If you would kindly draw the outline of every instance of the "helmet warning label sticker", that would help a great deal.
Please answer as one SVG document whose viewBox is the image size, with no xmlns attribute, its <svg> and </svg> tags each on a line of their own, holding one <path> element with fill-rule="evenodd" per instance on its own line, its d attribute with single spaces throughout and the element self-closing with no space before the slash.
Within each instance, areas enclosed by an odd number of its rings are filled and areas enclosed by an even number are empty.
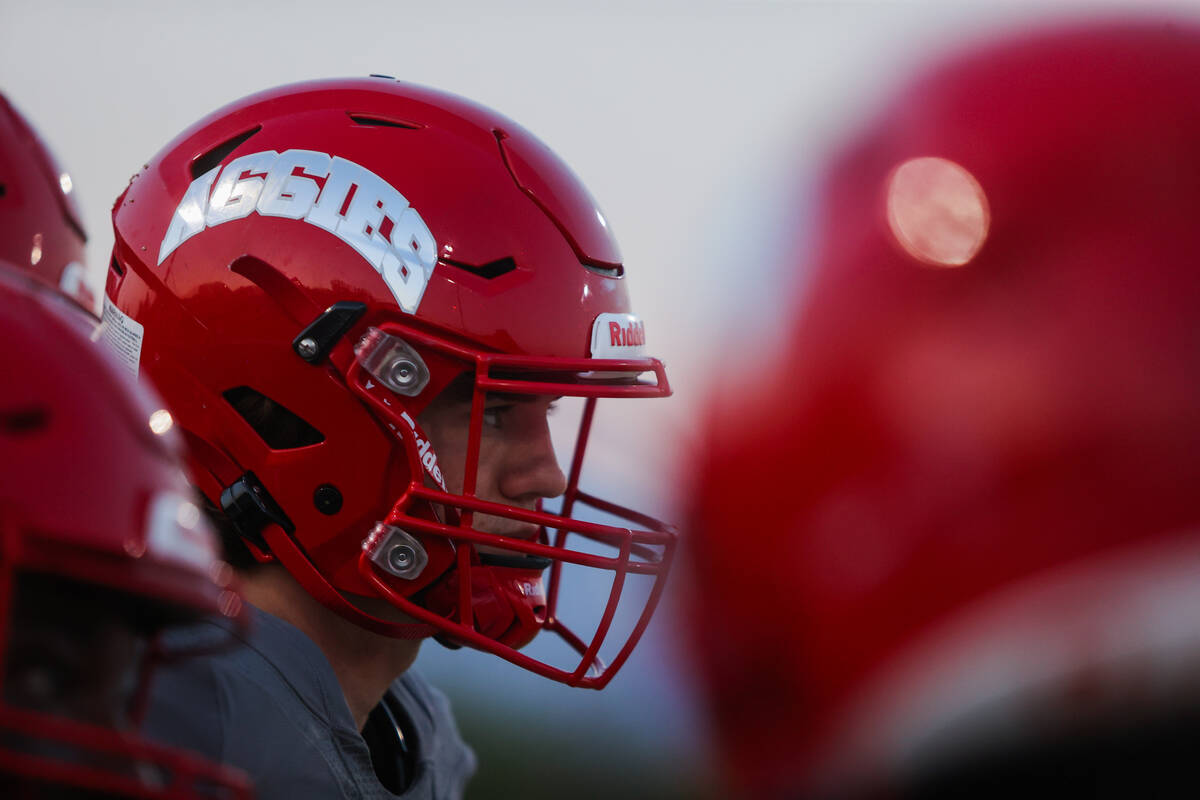
<svg viewBox="0 0 1200 800">
<path fill-rule="evenodd" d="M 185 241 L 207 229 L 254 214 L 300 221 L 324 229 L 350 246 L 381 275 L 403 312 L 416 313 L 437 261 L 437 245 L 428 226 L 400 192 L 370 170 L 344 158 L 310 150 L 292 149 L 283 152 L 263 151 L 241 156 L 194 179 L 171 218 L 157 257 L 159 265 Z"/>
<path fill-rule="evenodd" d="M 144 334 L 144 327 L 114 305 L 106 293 L 104 297 L 102 315 L 102 336 L 105 344 L 119 362 L 133 377 L 137 378 Z"/>
<path fill-rule="evenodd" d="M 644 323 L 637 315 L 624 313 L 613 313 L 608 312 L 599 314 L 593 324 L 591 343 L 591 358 L 625 359 L 643 357 L 646 343 Z"/>
</svg>

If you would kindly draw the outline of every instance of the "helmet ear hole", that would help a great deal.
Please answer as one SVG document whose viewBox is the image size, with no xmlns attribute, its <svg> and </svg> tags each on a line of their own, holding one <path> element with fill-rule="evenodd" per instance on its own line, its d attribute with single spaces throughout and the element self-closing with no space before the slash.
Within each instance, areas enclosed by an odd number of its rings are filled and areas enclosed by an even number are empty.
<svg viewBox="0 0 1200 800">
<path fill-rule="evenodd" d="M 224 392 L 222 396 L 272 450 L 283 450 L 294 449 L 319 444 L 325 440 L 324 435 L 310 424 L 277 402 L 247 386 L 239 386 Z"/>
</svg>

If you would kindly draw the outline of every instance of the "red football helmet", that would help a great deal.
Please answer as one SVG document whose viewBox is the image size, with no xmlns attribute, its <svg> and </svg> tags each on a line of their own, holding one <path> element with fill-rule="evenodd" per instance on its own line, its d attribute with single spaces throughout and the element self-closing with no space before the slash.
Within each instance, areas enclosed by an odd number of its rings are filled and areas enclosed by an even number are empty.
<svg viewBox="0 0 1200 800">
<path fill-rule="evenodd" d="M 939 67 L 905 91 L 836 160 L 823 186 L 818 247 L 802 249 L 793 265 L 813 270 L 774 381 L 715 410 L 691 493 L 688 610 L 693 643 L 722 751 L 735 780 L 754 798 L 868 790 L 902 796 L 918 773 L 998 747 L 1053 739 L 1068 749 L 1075 736 L 1142 722 L 1173 706 L 1197 708 L 1200 633 L 1194 612 L 1200 580 L 1200 269 L 1200 28 L 1151 20 L 1060 30 L 980 48 Z M 1091 761 L 1092 777 L 1122 763 Z"/>
<path fill-rule="evenodd" d="M 0 259 L 31 272 L 71 297 L 89 311 L 94 311 L 95 297 L 87 284 L 84 268 L 86 235 L 74 193 L 71 176 L 60 167 L 48 148 L 25 118 L 0 94 Z"/>
<path fill-rule="evenodd" d="M 439 634 L 445 642 L 470 645 L 567 684 L 602 688 L 625 660 L 654 611 L 676 538 L 669 526 L 581 490 L 578 479 L 597 397 L 663 397 L 670 393 L 661 362 L 643 356 L 644 324 L 630 312 L 620 255 L 601 212 L 574 175 L 548 148 L 514 122 L 464 99 L 380 77 L 295 84 L 253 95 L 209 115 L 168 144 L 131 183 L 114 208 L 115 245 L 104 313 L 169 403 L 191 446 L 193 477 L 204 494 L 221 507 L 259 560 L 276 559 L 323 604 L 366 629 L 399 638 Z M 563 506 L 557 515 L 479 497 L 475 485 L 486 393 L 587 397 Z M 473 375 L 469 450 L 461 494 L 449 492 L 418 415 L 456 376 Z M 594 635 L 582 637 L 557 618 L 556 602 L 563 563 L 612 572 L 611 590 Z M 606 668 L 597 656 L 629 575 L 650 576 L 654 584 L 625 644 Z M 543 628 L 562 637 L 580 657 L 564 670 L 516 651 Z M 537 538 L 498 537 L 471 526 L 476 513 L 541 527 Z M 391 622 L 362 610 L 352 597 L 383 598 L 418 622 Z M 615 526 L 573 517 L 582 505 L 619 519 Z M 549 586 L 543 589 L 540 573 L 552 564 Z M 270 408 L 271 421 L 246 409 Z"/>
<path fill-rule="evenodd" d="M 78 333 L 83 316 L 35 280 L 0 261 L 0 373 L 15 377 L 0 388 L 0 683 L 0 785 L 6 797 L 57 796 L 52 787 L 140 798 L 249 797 L 248 785 L 237 772 L 149 742 L 129 730 L 157 650 L 152 643 L 163 626 L 211 615 L 241 619 L 239 595 L 228 585 L 233 571 L 215 556 L 217 544 L 180 469 L 180 441 L 162 404 L 128 380 L 98 347 Z"/>
</svg>

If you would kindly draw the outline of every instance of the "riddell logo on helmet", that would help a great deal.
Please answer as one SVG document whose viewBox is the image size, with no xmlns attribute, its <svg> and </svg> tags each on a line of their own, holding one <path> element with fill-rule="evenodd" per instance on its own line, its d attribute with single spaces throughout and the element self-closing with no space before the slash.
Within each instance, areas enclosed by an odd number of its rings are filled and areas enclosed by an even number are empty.
<svg viewBox="0 0 1200 800">
<path fill-rule="evenodd" d="M 620 359 L 642 357 L 646 340 L 644 322 L 635 314 L 606 312 L 598 315 L 593 324 L 591 346 L 591 354 L 593 358 L 611 358 Z"/>
<path fill-rule="evenodd" d="M 157 255 L 159 264 L 186 240 L 210 227 L 255 214 L 299 220 L 324 229 L 351 246 L 382 276 L 403 312 L 415 314 L 436 263 L 437 245 L 428 227 L 402 194 L 377 175 L 355 162 L 315 151 L 293 149 L 282 152 L 264 151 L 239 157 L 223 167 L 218 166 L 193 181 L 173 215 Z"/>
<path fill-rule="evenodd" d="M 640 346 L 645 344 L 644 322 L 636 321 L 624 326 L 617 322 L 609 322 L 610 346 L 615 347 L 621 347 Z"/>
<path fill-rule="evenodd" d="M 417 447 L 418 456 L 424 469 L 443 491 L 447 490 L 443 475 L 438 464 L 436 453 L 432 449 L 430 438 L 423 438 L 423 432 L 412 417 L 406 412 L 401 412 L 401 417 L 409 426 L 413 432 Z"/>
</svg>

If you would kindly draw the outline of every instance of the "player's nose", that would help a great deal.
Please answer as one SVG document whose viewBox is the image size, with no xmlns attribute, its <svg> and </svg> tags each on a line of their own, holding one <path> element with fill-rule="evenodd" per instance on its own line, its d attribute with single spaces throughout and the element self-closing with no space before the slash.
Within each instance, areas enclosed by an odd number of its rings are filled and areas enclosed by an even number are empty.
<svg viewBox="0 0 1200 800">
<path fill-rule="evenodd" d="M 566 489 L 567 479 L 560 466 L 554 449 L 548 424 L 543 421 L 527 431 L 523 441 L 513 454 L 500 478 L 499 487 L 505 497 L 515 502 L 555 497 L 563 494 Z"/>
</svg>

